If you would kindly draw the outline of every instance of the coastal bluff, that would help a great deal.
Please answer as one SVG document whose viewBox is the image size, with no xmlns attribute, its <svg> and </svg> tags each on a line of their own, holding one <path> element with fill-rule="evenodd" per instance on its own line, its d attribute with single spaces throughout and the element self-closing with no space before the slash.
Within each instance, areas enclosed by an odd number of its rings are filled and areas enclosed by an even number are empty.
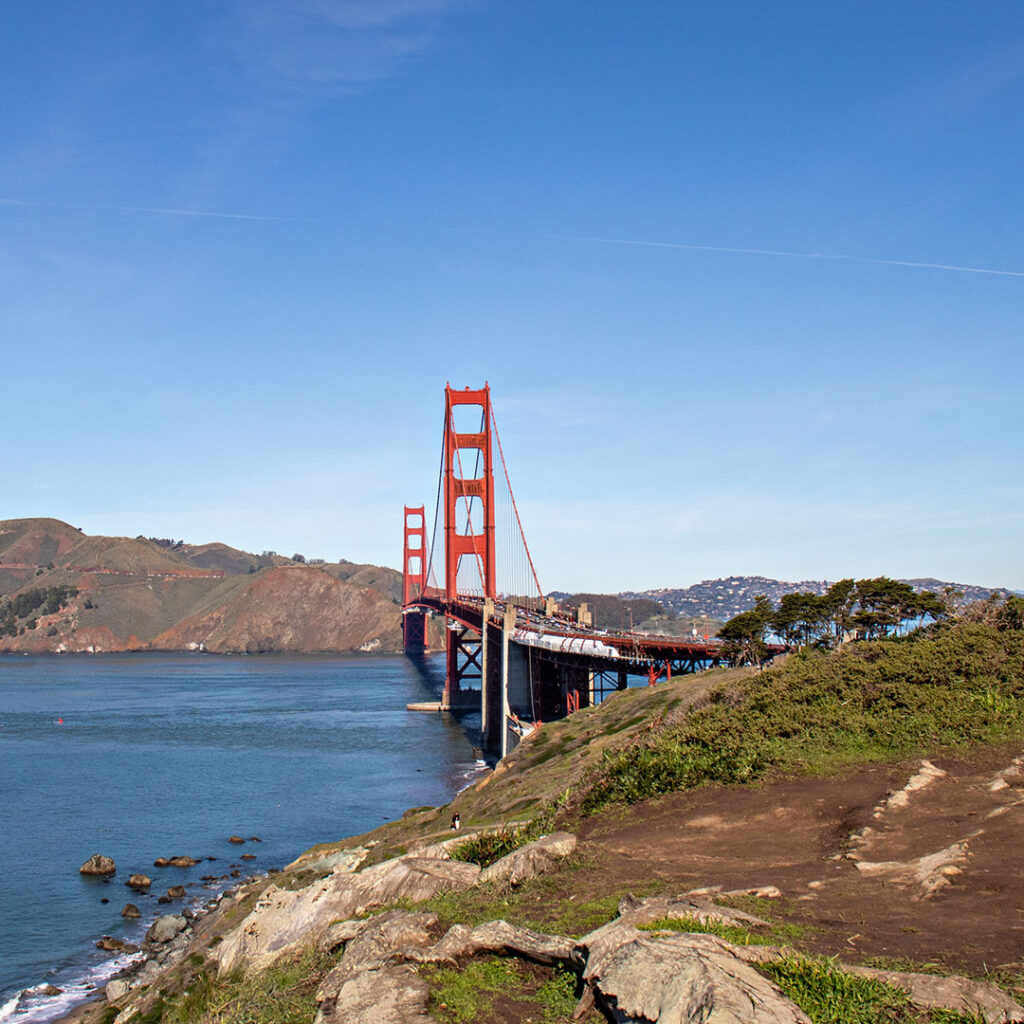
<svg viewBox="0 0 1024 1024">
<path fill-rule="evenodd" d="M 444 807 L 417 807 L 372 831 L 313 847 L 280 872 L 249 880 L 107 988 L 106 999 L 80 1011 L 82 1024 L 221 1020 L 216 1009 L 242 999 L 254 1024 L 290 1019 L 314 1024 L 583 1022 L 704 1020 L 718 1024 L 884 1020 L 897 1024 L 1024 1022 L 1024 953 L 1018 923 L 1024 904 L 1024 873 L 1018 853 L 1024 818 L 1024 631 L 966 621 L 928 631 L 915 641 L 856 643 L 836 651 L 795 653 L 768 670 L 722 669 L 625 692 L 533 732 L 508 756 Z M 818 998 L 831 1000 L 832 1017 L 816 1015 Z M 814 729 L 792 729 L 814 713 Z"/>
<path fill-rule="evenodd" d="M 392 569 L 348 562 L 307 561 L 302 555 L 290 558 L 267 552 L 259 556 L 218 543 L 194 545 L 168 539 L 91 536 L 58 519 L 0 520 L 0 651 L 31 653 L 102 653 L 132 651 L 205 651 L 224 654 L 277 652 L 298 653 L 398 652 L 402 649 L 400 605 L 401 576 Z"/>
</svg>

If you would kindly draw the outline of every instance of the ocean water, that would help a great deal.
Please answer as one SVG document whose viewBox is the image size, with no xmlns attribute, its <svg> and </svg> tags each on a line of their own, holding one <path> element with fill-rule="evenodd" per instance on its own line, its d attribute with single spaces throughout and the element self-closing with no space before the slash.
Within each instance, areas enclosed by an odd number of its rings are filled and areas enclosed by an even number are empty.
<svg viewBox="0 0 1024 1024">
<path fill-rule="evenodd" d="M 200 875 L 224 875 L 236 864 L 243 876 L 283 866 L 313 844 L 363 832 L 415 806 L 447 802 L 482 767 L 464 729 L 448 716 L 405 711 L 406 702 L 436 698 L 441 682 L 439 660 L 427 660 L 425 676 L 404 657 L 140 655 L 26 657 L 0 654 L 0 1019 L 32 1024 L 57 1018 L 124 964 L 94 947 L 101 934 L 137 942 L 154 916 L 205 902 L 216 890 L 202 884 Z M 115 858 L 118 874 L 107 882 L 80 876 L 78 868 L 95 852 Z M 153 860 L 181 854 L 204 859 L 194 869 L 155 868 Z M 153 878 L 150 895 L 137 894 L 123 884 L 134 870 Z M 188 899 L 158 906 L 157 897 L 179 883 L 187 886 Z M 143 916 L 134 923 L 119 916 L 125 902 L 137 904 Z M 55 997 L 41 993 L 48 984 L 64 990 Z M 232 833 L 248 840 L 243 846 L 227 843 Z"/>
</svg>

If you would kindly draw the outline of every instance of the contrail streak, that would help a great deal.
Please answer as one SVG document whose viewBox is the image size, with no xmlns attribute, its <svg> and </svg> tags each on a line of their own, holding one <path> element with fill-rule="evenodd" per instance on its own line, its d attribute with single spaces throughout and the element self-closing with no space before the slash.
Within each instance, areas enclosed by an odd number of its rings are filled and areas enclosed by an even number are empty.
<svg viewBox="0 0 1024 1024">
<path fill-rule="evenodd" d="M 0 200 L 0 206 L 38 207 L 81 210 L 99 212 L 124 212 L 147 213 L 175 216 L 259 221 L 294 221 L 298 218 L 238 213 L 172 208 L 125 206 L 96 206 L 81 204 L 65 204 L 27 201 L 4 198 Z"/>
<path fill-rule="evenodd" d="M 546 237 L 563 240 L 607 244 L 750 255 L 770 256 L 811 260 L 838 261 L 866 264 L 932 269 L 978 274 L 1024 278 L 1024 271 L 1016 271 L 917 261 L 862 257 L 846 254 L 838 254 L 717 246 L 630 239 L 579 236 L 551 235 Z"/>
</svg>

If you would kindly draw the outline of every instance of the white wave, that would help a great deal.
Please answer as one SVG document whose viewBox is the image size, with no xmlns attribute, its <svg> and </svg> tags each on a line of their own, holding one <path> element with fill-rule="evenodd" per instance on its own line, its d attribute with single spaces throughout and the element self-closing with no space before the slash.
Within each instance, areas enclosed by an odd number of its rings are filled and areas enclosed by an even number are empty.
<svg viewBox="0 0 1024 1024">
<path fill-rule="evenodd" d="M 117 957 L 66 977 L 55 977 L 53 981 L 31 987 L 0 1008 L 0 1023 L 16 1019 L 17 1024 L 47 1024 L 65 1015 L 76 1006 L 99 995 L 106 982 L 128 965 L 143 958 L 143 954 L 137 953 Z M 58 995 L 48 996 L 43 993 L 50 983 L 62 990 Z M 21 994 L 26 997 L 21 1001 Z"/>
</svg>

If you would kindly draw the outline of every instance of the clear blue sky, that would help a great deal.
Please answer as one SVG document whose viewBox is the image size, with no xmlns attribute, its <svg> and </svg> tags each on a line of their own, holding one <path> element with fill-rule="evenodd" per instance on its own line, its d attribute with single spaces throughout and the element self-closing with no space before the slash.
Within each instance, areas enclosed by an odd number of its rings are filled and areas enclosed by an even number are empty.
<svg viewBox="0 0 1024 1024">
<path fill-rule="evenodd" d="M 491 387 L 515 490 L 543 588 L 613 590 L 684 585 L 734 572 L 798 579 L 891 574 L 1024 588 L 1024 430 L 1021 425 L 1024 324 L 1024 8 L 1018 0 L 690 3 L 677 0 L 247 0 L 166 4 L 145 0 L 7 0 L 0 37 L 0 337 L 4 434 L 0 518 L 52 514 L 94 533 L 147 534 L 398 565 L 402 504 L 434 501 L 445 383 Z"/>
</svg>

